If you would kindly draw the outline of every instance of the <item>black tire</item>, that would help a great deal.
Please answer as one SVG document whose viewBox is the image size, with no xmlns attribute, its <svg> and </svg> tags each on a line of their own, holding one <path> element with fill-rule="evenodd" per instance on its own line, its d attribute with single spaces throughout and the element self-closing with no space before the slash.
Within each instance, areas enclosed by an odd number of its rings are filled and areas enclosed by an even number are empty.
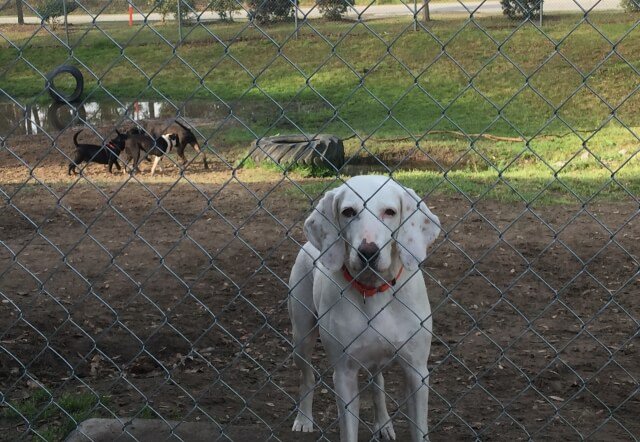
<svg viewBox="0 0 640 442">
<path fill-rule="evenodd" d="M 267 137 L 254 141 L 252 146 L 251 157 L 255 163 L 274 162 L 283 165 L 296 163 L 300 165 L 315 166 L 324 166 L 334 169 L 339 169 L 345 162 L 343 141 L 334 135 L 320 134 L 311 139 L 300 135 L 290 135 Z"/>
<path fill-rule="evenodd" d="M 47 113 L 47 117 L 49 124 L 58 130 L 63 130 L 74 125 L 84 125 L 87 117 L 85 106 L 81 104 L 77 106 L 70 104 L 58 102 L 55 102 L 50 105 Z M 61 115 L 61 110 L 66 110 L 70 111 L 65 115 Z"/>
<path fill-rule="evenodd" d="M 75 102 L 80 98 L 83 92 L 84 84 L 84 79 L 82 74 L 76 67 L 68 65 L 61 65 L 48 74 L 47 77 L 46 87 L 54 101 L 64 103 Z M 66 95 L 55 88 L 54 83 L 54 79 L 59 75 L 65 73 L 71 74 L 74 78 L 76 82 L 76 86 L 74 91 L 70 95 Z"/>
</svg>

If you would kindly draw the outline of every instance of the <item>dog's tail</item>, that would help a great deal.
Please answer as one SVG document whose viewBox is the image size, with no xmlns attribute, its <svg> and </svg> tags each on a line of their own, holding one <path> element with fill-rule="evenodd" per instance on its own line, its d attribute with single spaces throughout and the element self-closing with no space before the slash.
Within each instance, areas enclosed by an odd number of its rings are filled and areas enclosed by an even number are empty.
<svg viewBox="0 0 640 442">
<path fill-rule="evenodd" d="M 178 120 L 176 118 L 175 123 L 177 124 L 184 129 L 188 131 L 191 131 L 191 129 L 187 127 Z"/>
<path fill-rule="evenodd" d="M 82 128 L 81 130 L 80 130 L 74 134 L 73 139 L 74 144 L 76 148 L 78 147 L 78 143 L 77 139 L 79 135 L 83 130 Z"/>
</svg>

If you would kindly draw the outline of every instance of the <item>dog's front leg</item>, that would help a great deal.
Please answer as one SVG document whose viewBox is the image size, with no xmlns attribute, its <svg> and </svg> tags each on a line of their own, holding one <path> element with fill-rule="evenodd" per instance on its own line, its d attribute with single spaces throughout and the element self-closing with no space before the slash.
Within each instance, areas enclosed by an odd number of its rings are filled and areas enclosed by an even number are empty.
<svg viewBox="0 0 640 442">
<path fill-rule="evenodd" d="M 420 365 L 416 365 L 406 362 L 403 366 L 406 379 L 406 392 L 409 422 L 411 429 L 412 439 L 414 442 L 421 441 L 428 441 L 428 406 L 429 386 L 428 388 L 429 373 L 426 364 Z"/>
<path fill-rule="evenodd" d="M 114 164 L 119 172 L 121 169 L 119 164 L 118 163 L 118 157 L 110 156 L 108 162 L 108 170 L 111 175 L 113 172 L 113 168 Z"/>
<path fill-rule="evenodd" d="M 315 325 L 312 322 L 309 327 L 305 327 L 303 338 L 299 339 L 300 332 L 294 333 L 294 342 L 296 342 L 294 353 L 294 362 L 301 372 L 300 387 L 300 399 L 298 412 L 291 431 L 312 432 L 314 426 L 312 414 L 312 408 L 315 384 L 315 377 L 311 361 L 311 354 L 318 335 L 317 327 L 314 329 Z M 296 329 L 294 323 L 294 330 Z"/>
<path fill-rule="evenodd" d="M 161 156 L 155 156 L 153 162 L 150 175 L 153 176 L 158 165 L 161 159 Z"/>
<path fill-rule="evenodd" d="M 307 275 L 299 280 L 300 273 L 304 270 L 295 266 L 292 280 L 296 281 L 289 297 L 288 304 L 292 325 L 294 348 L 294 361 L 301 373 L 300 386 L 300 399 L 298 413 L 292 426 L 292 431 L 313 432 L 313 425 L 312 408 L 315 384 L 315 377 L 312 362 L 312 352 L 318 336 L 317 317 L 309 306 L 313 301 L 310 296 L 313 289 L 311 275 Z"/>
<path fill-rule="evenodd" d="M 374 406 L 375 413 L 374 428 L 375 434 L 385 440 L 395 440 L 396 438 L 395 432 L 389 415 L 387 410 L 383 375 L 379 371 L 371 381 L 372 382 Z"/>
<path fill-rule="evenodd" d="M 358 369 L 347 361 L 342 360 L 335 366 L 333 377 L 336 394 L 340 432 L 340 438 L 341 442 L 356 442 L 358 438 L 359 410 L 358 373 Z"/>
</svg>

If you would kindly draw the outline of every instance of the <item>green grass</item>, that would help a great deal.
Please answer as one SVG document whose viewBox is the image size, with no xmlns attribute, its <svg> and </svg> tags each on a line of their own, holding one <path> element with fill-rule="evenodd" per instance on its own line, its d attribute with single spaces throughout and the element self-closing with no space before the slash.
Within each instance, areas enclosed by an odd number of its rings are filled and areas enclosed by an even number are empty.
<svg viewBox="0 0 640 442">
<path fill-rule="evenodd" d="M 640 133 L 640 76 L 640 41 L 631 30 L 640 16 L 622 13 L 593 13 L 588 18 L 598 31 L 575 14 L 545 17 L 544 35 L 530 23 L 516 30 L 513 23 L 501 17 L 438 20 L 416 33 L 409 18 L 373 20 L 365 24 L 315 21 L 303 28 L 298 39 L 292 37 L 293 25 L 285 23 L 257 29 L 242 23 L 216 23 L 186 28 L 184 42 L 174 47 L 178 38 L 175 24 L 128 28 L 124 23 L 74 27 L 71 36 L 73 51 L 69 53 L 43 30 L 34 35 L 13 28 L 4 34 L 22 50 L 4 44 L 0 57 L 0 89 L 22 101 L 45 100 L 42 78 L 29 64 L 44 72 L 65 61 L 91 69 L 95 77 L 85 68 L 87 100 L 109 101 L 109 93 L 123 100 L 142 99 L 203 100 L 217 107 L 209 123 L 200 126 L 211 147 L 231 162 L 241 161 L 251 141 L 257 136 L 299 132 L 326 132 L 348 137 L 356 133 L 366 141 L 355 138 L 345 142 L 347 157 L 380 156 L 391 168 L 400 167 L 397 177 L 425 192 L 465 192 L 471 199 L 483 197 L 509 201 L 567 202 L 579 199 L 628 199 L 627 191 L 609 182 L 612 175 L 634 193 L 638 192 L 638 137 Z M 526 141 L 511 142 L 455 135 L 451 130 L 471 134 L 486 133 L 502 137 L 524 137 Z M 324 172 L 299 169 L 287 172 L 316 184 Z M 283 171 L 255 167 L 246 172 L 267 179 Z M 412 162 L 403 164 L 400 160 L 411 155 Z M 616 44 L 614 50 L 604 36 Z"/>
<path fill-rule="evenodd" d="M 476 24 L 459 21 L 436 21 L 427 31 L 413 32 L 409 19 L 375 20 L 367 25 L 347 23 L 313 23 L 324 38 L 306 26 L 298 39 L 291 38 L 292 26 L 286 23 L 265 28 L 268 39 L 258 30 L 240 23 L 188 28 L 185 42 L 174 49 L 178 31 L 173 24 L 131 29 L 125 24 L 103 24 L 104 33 L 91 26 L 79 26 L 72 31 L 72 54 L 42 30 L 20 51 L 4 43 L 0 56 L 0 88 L 23 101 L 39 96 L 44 100 L 42 76 L 29 65 L 45 73 L 64 62 L 87 66 L 95 75 L 84 69 L 89 100 L 102 99 L 112 94 L 120 98 L 219 99 L 264 110 L 256 120 L 247 123 L 258 132 L 278 121 L 280 111 L 271 99 L 285 105 L 291 101 L 302 110 L 289 109 L 286 116 L 303 130 L 314 131 L 327 122 L 326 130 L 348 134 L 350 126 L 360 132 L 387 135 L 409 132 L 420 134 L 431 127 L 508 135 L 537 133 L 551 120 L 557 122 L 545 131 L 558 129 L 560 118 L 576 129 L 593 129 L 612 113 L 598 95 L 615 108 L 616 115 L 632 127 L 640 124 L 637 112 L 640 96 L 623 101 L 638 82 L 633 68 L 640 69 L 640 39 L 629 36 L 616 46 L 616 52 L 625 56 L 628 64 L 615 54 L 602 62 L 612 49 L 592 27 L 584 25 L 572 32 L 578 18 L 571 16 L 549 21 L 545 29 L 551 42 L 531 25 L 525 25 L 513 34 L 513 23 L 498 17 L 479 19 Z M 635 23 L 635 15 L 617 14 L 602 24 L 592 18 L 614 42 Z M 20 48 L 28 39 L 9 36 Z M 214 39 L 210 32 L 222 40 L 227 47 Z M 435 37 L 445 44 L 445 53 Z M 341 120 L 333 117 L 335 108 Z M 560 54 L 553 50 L 557 42 Z"/>
<path fill-rule="evenodd" d="M 86 393 L 64 393 L 54 398 L 46 389 L 37 389 L 28 397 L 18 401 L 7 401 L 8 406 L 4 406 L 0 411 L 0 421 L 6 421 L 14 423 L 24 422 L 25 419 L 29 421 L 35 440 L 43 440 L 54 441 L 63 440 L 76 426 L 80 422 L 91 417 L 103 416 L 102 407 L 108 406 L 108 400 L 104 397 L 99 398 L 92 394 Z"/>
<path fill-rule="evenodd" d="M 445 172 L 426 170 L 400 170 L 392 174 L 394 178 L 404 185 L 412 188 L 422 195 L 457 195 L 474 204 L 483 200 L 492 200 L 505 203 L 534 206 L 543 205 L 578 205 L 634 199 L 640 194 L 640 166 L 637 161 L 633 165 L 612 174 L 603 168 L 591 168 L 584 170 L 576 170 L 571 167 L 559 170 L 537 166 L 524 168 L 514 167 L 502 170 L 498 169 L 472 171 L 468 170 L 457 170 Z M 294 173 L 287 173 L 293 180 L 302 181 L 300 186 L 306 194 L 317 196 L 329 187 L 334 187 L 342 182 L 334 177 L 317 180 L 304 180 Z M 302 193 L 296 187 L 289 190 L 290 194 L 305 199 L 306 195 Z M 385 173 L 379 170 L 371 173 L 378 174 Z M 343 175 L 342 179 L 349 179 Z"/>
<path fill-rule="evenodd" d="M 270 172 L 279 173 L 294 174 L 302 178 L 323 177 L 330 177 L 335 175 L 335 170 L 327 166 L 291 164 L 280 164 L 267 158 L 263 163 L 257 164 L 251 157 L 244 157 L 236 162 L 235 167 L 247 170 L 256 170 L 260 169 Z"/>
<path fill-rule="evenodd" d="M 629 200 L 640 194 L 640 162 L 636 138 L 619 127 L 611 127 L 602 130 L 583 146 L 581 140 L 575 136 L 539 138 L 528 143 L 500 142 L 481 140 L 471 144 L 443 138 L 434 139 L 422 146 L 423 152 L 414 153 L 413 158 L 426 158 L 426 154 L 435 160 L 431 166 L 416 168 L 410 160 L 403 167 L 402 158 L 413 150 L 410 143 L 373 142 L 369 149 L 371 156 L 382 158 L 389 156 L 393 158 L 385 162 L 397 180 L 422 194 L 449 195 L 462 195 L 471 202 L 490 199 L 508 203 L 537 204 L 578 204 L 593 202 Z M 301 186 L 310 194 L 319 194 L 334 178 L 306 182 Z M 385 173 L 384 167 L 366 167 L 347 168 L 347 173 Z M 352 139 L 346 146 L 347 157 L 370 155 L 358 152 L 362 147 Z M 310 175 L 294 168 L 285 171 L 293 180 L 303 180 Z M 285 172 L 278 166 L 268 165 L 260 168 L 263 173 L 281 174 Z"/>
<path fill-rule="evenodd" d="M 108 397 L 103 396 L 99 398 L 93 394 L 87 393 L 74 393 L 64 392 L 54 397 L 45 388 L 35 390 L 29 397 L 20 400 L 6 401 L 4 405 L 0 410 L 0 423 L 10 423 L 12 428 L 28 420 L 34 440 L 62 441 L 80 422 L 93 417 L 106 417 L 111 415 L 105 410 L 111 405 Z M 161 417 L 153 408 L 147 405 L 141 405 L 140 409 L 133 412 L 132 416 L 141 419 L 155 419 Z M 179 414 L 177 410 L 165 410 L 164 418 L 178 418 Z M 18 437 L 8 435 L 7 437 Z"/>
</svg>

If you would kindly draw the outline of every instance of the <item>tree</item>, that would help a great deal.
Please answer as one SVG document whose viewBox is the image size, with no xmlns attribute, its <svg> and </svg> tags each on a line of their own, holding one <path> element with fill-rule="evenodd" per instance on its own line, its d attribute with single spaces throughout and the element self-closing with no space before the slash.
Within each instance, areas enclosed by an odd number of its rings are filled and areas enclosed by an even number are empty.
<svg viewBox="0 0 640 442">
<path fill-rule="evenodd" d="M 160 13 L 162 16 L 162 21 L 164 22 L 168 14 L 172 14 L 176 19 L 178 12 L 178 0 L 149 0 L 150 7 L 152 5 L 154 11 Z M 184 20 L 188 17 L 189 13 L 193 10 L 194 4 L 193 0 L 180 0 L 181 4 L 180 7 L 180 11 L 181 19 Z"/>
<path fill-rule="evenodd" d="M 65 14 L 65 11 L 68 14 L 77 9 L 78 5 L 74 0 L 46 0 L 36 11 L 42 20 L 48 21 L 54 29 L 57 24 L 57 19 Z"/>
<path fill-rule="evenodd" d="M 294 8 L 293 0 L 248 0 L 249 10 L 249 19 L 262 23 L 287 20 L 293 18 Z"/>
<path fill-rule="evenodd" d="M 18 20 L 18 24 L 20 25 L 24 25 L 24 20 L 23 7 L 22 0 L 16 0 L 16 8 Z"/>
<path fill-rule="evenodd" d="M 620 0 L 620 4 L 623 9 L 628 12 L 640 12 L 640 0 Z"/>
<path fill-rule="evenodd" d="M 424 3 L 423 7 L 424 21 L 426 22 L 430 21 L 430 15 L 429 4 L 429 0 L 424 0 L 423 3 Z"/>
<path fill-rule="evenodd" d="M 222 20 L 226 20 L 233 21 L 233 12 L 241 9 L 241 5 L 239 4 L 239 0 L 212 0 L 209 4 L 208 8 L 218 14 Z"/>
<path fill-rule="evenodd" d="M 353 5 L 355 1 L 351 0 L 316 0 L 319 10 L 322 13 L 323 17 L 329 20 L 340 20 L 343 14 L 347 12 L 348 6 Z"/>
<path fill-rule="evenodd" d="M 503 14 L 512 19 L 531 19 L 539 16 L 541 4 L 542 0 L 501 0 L 501 5 L 503 10 Z"/>
</svg>

